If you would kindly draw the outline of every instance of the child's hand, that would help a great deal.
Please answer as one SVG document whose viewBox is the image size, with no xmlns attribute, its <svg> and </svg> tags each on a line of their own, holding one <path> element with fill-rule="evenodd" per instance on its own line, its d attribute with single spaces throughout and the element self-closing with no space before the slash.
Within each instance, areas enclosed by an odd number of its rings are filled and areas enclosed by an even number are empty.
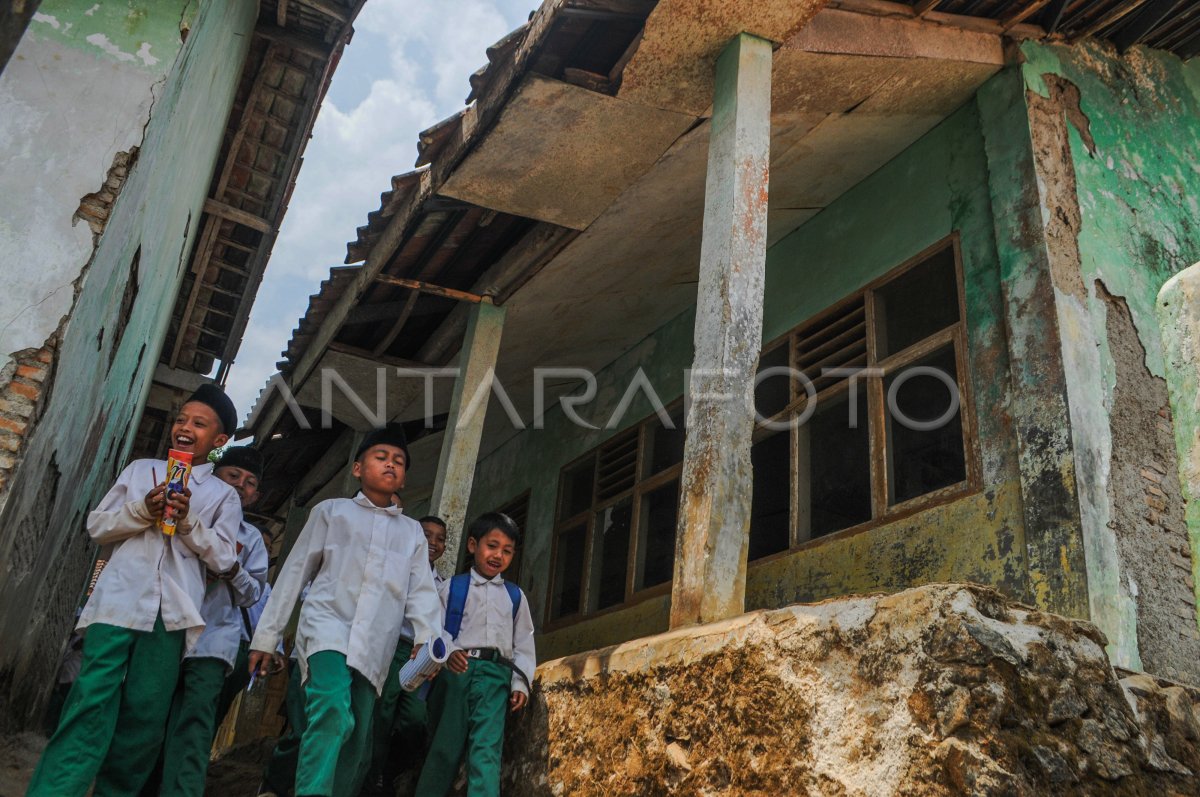
<svg viewBox="0 0 1200 797">
<path fill-rule="evenodd" d="M 190 488 L 184 487 L 182 491 L 177 492 L 173 491 L 168 494 L 167 504 L 172 507 L 176 520 L 181 521 L 187 517 L 190 501 L 191 492 Z"/>
<path fill-rule="evenodd" d="M 454 650 L 451 654 L 445 666 L 452 672 L 461 674 L 466 672 L 468 668 L 468 658 L 465 652 L 461 650 Z"/>
<path fill-rule="evenodd" d="M 152 517 L 157 520 L 161 519 L 165 504 L 165 483 L 161 483 L 156 485 L 145 495 L 144 500 L 146 506 Z"/>
<path fill-rule="evenodd" d="M 423 644 L 417 644 L 413 646 L 410 655 L 410 660 L 414 660 L 418 655 L 420 651 L 423 647 Z"/>
<path fill-rule="evenodd" d="M 251 675 L 257 674 L 260 676 L 265 676 L 277 671 L 279 667 L 275 654 L 260 651 L 252 650 L 249 655 L 249 663 L 248 670 Z"/>
<path fill-rule="evenodd" d="M 512 691 L 510 698 L 510 708 L 512 712 L 520 711 L 526 704 L 529 696 L 525 693 L 520 691 Z"/>
</svg>

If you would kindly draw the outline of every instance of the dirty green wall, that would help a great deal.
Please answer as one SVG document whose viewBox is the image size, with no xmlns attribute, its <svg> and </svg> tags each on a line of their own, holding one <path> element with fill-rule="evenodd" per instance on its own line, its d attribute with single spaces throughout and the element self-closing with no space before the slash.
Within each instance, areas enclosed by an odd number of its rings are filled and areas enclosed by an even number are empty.
<svg viewBox="0 0 1200 797">
<path fill-rule="evenodd" d="M 1042 179 L 1046 215 L 1077 204 L 1079 221 L 1067 224 L 1065 244 L 1050 238 L 1050 251 L 1061 277 L 1056 285 L 1082 516 L 1088 545 L 1093 605 L 1102 605 L 1112 620 L 1100 624 L 1114 641 L 1114 658 L 1121 664 L 1191 681 L 1200 676 L 1200 641 L 1196 639 L 1195 584 L 1198 524 L 1194 502 L 1185 521 L 1169 418 L 1160 422 L 1155 412 L 1166 403 L 1164 349 L 1154 307 L 1159 290 L 1170 277 L 1200 259 L 1200 61 L 1186 65 L 1169 53 L 1135 47 L 1122 57 L 1106 44 L 1091 41 L 1072 47 L 1024 44 L 1022 73 L 1035 129 L 1047 120 L 1037 110 L 1045 107 L 1064 116 L 1073 192 L 1054 193 L 1059 180 Z M 1180 397 L 1172 409 L 1186 423 L 1194 414 L 1194 397 Z M 1169 464 L 1170 483 L 1153 483 L 1141 474 Z M 1056 169 L 1051 147 L 1038 148 L 1040 172 Z M 1147 514 L 1146 499 L 1163 503 Z"/>
<path fill-rule="evenodd" d="M 747 587 L 748 609 L 939 580 L 971 580 L 994 584 L 1019 597 L 1027 597 L 1019 489 L 1015 453 L 1006 416 L 1008 366 L 1001 295 L 980 124 L 974 105 L 970 103 L 769 251 L 763 338 L 769 341 L 958 229 L 961 233 L 967 298 L 972 385 L 979 417 L 984 490 L 973 496 L 864 532 L 750 564 Z M 613 433 L 584 433 L 568 424 L 558 408 L 548 413 L 545 431 L 524 431 L 479 463 L 470 515 L 485 510 L 532 489 L 522 581 L 537 615 L 545 604 L 552 520 L 560 468 Z M 601 387 L 591 417 L 604 421 L 637 368 L 641 367 L 665 402 L 683 393 L 683 371 L 691 365 L 693 312 L 685 312 L 596 375 Z M 539 658 L 543 659 L 661 631 L 667 624 L 668 598 L 662 595 L 540 636 Z M 651 412 L 644 401 L 625 420 L 636 422 Z"/>
<path fill-rule="evenodd" d="M 29 439 L 26 457 L 13 482 L 12 495 L 0 520 L 0 557 L 7 565 L 0 573 L 0 725 L 23 728 L 34 722 L 44 687 L 50 684 L 90 563 L 91 550 L 83 530 L 84 519 L 124 463 L 192 244 L 257 15 L 254 0 L 209 0 L 203 4 L 152 113 L 138 161 L 118 199 L 83 285 L 56 364 L 58 374 L 44 416 Z M 118 314 L 129 283 L 132 259 L 140 247 L 139 279 L 127 324 L 118 342 Z"/>
</svg>

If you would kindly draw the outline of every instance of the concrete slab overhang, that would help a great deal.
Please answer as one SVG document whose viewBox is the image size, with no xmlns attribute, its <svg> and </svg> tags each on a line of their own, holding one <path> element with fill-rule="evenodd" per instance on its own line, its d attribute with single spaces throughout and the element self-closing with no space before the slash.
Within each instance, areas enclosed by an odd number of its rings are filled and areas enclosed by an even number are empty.
<svg viewBox="0 0 1200 797">
<path fill-rule="evenodd" d="M 676 27 L 702 39 L 701 22 L 690 16 L 690 4 L 664 2 L 651 15 L 641 47 L 629 65 L 622 88 L 615 98 L 537 76 L 528 78 L 510 101 L 484 145 L 467 157 L 441 191 L 486 207 L 580 228 L 584 232 L 508 300 L 504 347 L 496 373 L 528 421 L 535 367 L 561 366 L 599 369 L 695 302 L 708 143 L 708 109 L 696 98 L 711 95 L 711 68 L 705 85 L 685 67 L 671 71 L 673 57 L 694 64 L 708 56 L 672 32 L 673 50 L 654 31 Z M 1000 33 L 959 28 L 918 19 L 882 17 L 832 8 L 806 17 L 800 3 L 791 21 L 777 19 L 771 33 L 789 32 L 774 53 L 769 239 L 777 242 L 914 142 L 972 97 L 979 86 L 1005 65 L 1004 40 Z M 485 453 L 513 432 L 503 415 L 491 419 L 484 440 Z M 732 22 L 721 17 L 707 22 L 708 39 L 724 36 Z M 689 91 L 654 90 L 655 81 L 682 80 Z"/>
<path fill-rule="evenodd" d="M 483 138 L 431 193 L 582 231 L 505 302 L 507 317 L 497 375 L 526 424 L 532 417 L 535 367 L 601 368 L 694 303 L 700 249 L 713 67 L 721 46 L 742 29 L 778 41 L 774 54 L 769 240 L 773 244 L 811 218 L 970 99 L 980 85 L 1004 66 L 1004 35 L 999 29 L 979 30 L 911 17 L 883 16 L 788 0 L 725 4 L 661 0 L 647 21 L 643 36 L 615 96 L 530 73 L 520 80 Z M 320 367 L 335 366 L 361 398 L 373 405 L 378 362 L 346 360 L 346 355 L 329 349 L 296 391 L 303 405 L 320 405 Z M 448 411 L 450 380 L 443 380 L 432 404 L 389 377 L 388 415 L 405 421 Z M 493 402 L 481 452 L 487 454 L 516 431 Z M 333 415 L 356 429 L 372 422 L 348 402 L 335 401 Z M 558 385 L 555 395 L 572 389 Z"/>
</svg>

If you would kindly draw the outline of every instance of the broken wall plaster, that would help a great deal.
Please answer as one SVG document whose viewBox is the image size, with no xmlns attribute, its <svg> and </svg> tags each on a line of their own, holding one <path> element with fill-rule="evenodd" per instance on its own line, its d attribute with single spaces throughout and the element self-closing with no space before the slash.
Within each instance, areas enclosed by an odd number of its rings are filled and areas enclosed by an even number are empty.
<svg viewBox="0 0 1200 797">
<path fill-rule="evenodd" d="M 1118 381 L 1142 376 L 1127 365 L 1120 376 L 1112 345 L 1110 302 L 1096 292 L 1078 287 L 1099 284 L 1125 304 L 1147 377 L 1165 374 L 1163 345 L 1153 307 L 1162 282 L 1200 256 L 1200 235 L 1195 220 L 1195 197 L 1200 195 L 1200 174 L 1193 168 L 1194 154 L 1200 146 L 1200 69 L 1163 52 L 1134 48 L 1123 57 L 1103 43 L 1087 42 L 1071 47 L 1024 43 L 1022 68 L 1035 134 L 1047 143 L 1036 148 L 1046 219 L 1062 218 L 1062 205 L 1078 205 L 1078 227 L 1049 240 L 1050 255 L 1058 260 L 1060 294 L 1057 298 L 1079 484 L 1080 506 L 1089 544 L 1088 565 L 1093 608 L 1111 613 L 1115 622 L 1104 626 L 1114 645 L 1135 669 L 1147 641 L 1138 639 L 1138 599 L 1126 570 L 1139 564 L 1112 529 L 1130 525 L 1114 492 L 1121 490 L 1121 463 L 1137 459 L 1135 440 L 1113 434 L 1113 417 L 1119 413 L 1118 399 L 1128 388 Z M 1192 628 L 1196 621 L 1175 615 L 1175 628 Z M 1069 168 L 1071 191 L 1063 190 L 1063 168 Z M 1158 454 L 1170 462 L 1175 453 L 1170 445 Z"/>
<path fill-rule="evenodd" d="M 164 79 L 180 48 L 178 19 L 185 0 L 169 0 L 151 5 L 103 4 L 100 10 L 87 14 L 93 3 L 70 0 L 45 0 L 40 11 L 55 21 L 33 22 L 0 78 L 0 145 L 7 155 L 0 182 L 0 263 L 27 265 L 0 298 L 0 358 L 24 349 L 40 347 L 70 312 L 74 299 L 69 286 L 80 278 L 94 248 L 97 231 L 111 205 L 112 185 L 96 186 L 124 179 L 120 155 L 141 143 L 154 99 L 154 85 Z M 117 61 L 85 41 L 92 33 L 102 33 L 130 54 L 148 42 L 157 62 Z M 54 179 L 46 179 L 47 163 L 53 165 Z"/>
</svg>

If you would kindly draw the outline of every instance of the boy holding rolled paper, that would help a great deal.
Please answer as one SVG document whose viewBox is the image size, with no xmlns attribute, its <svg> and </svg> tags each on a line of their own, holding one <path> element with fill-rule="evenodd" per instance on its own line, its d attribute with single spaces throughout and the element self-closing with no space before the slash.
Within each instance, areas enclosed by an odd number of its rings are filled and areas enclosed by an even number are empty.
<svg viewBox="0 0 1200 797">
<path fill-rule="evenodd" d="M 86 523 L 90 537 L 100 545 L 113 544 L 112 554 L 82 612 L 77 627 L 86 630 L 81 671 L 67 699 L 59 725 L 46 746 L 26 793 L 38 797 L 83 797 L 95 779 L 95 794 L 136 795 L 143 787 L 158 757 L 184 651 L 195 644 L 205 625 L 199 610 L 205 593 L 204 569 L 227 574 L 235 565 L 235 542 L 242 512 L 235 491 L 213 475 L 207 454 L 224 444 L 236 426 L 237 414 L 227 396 L 214 385 L 203 385 L 179 410 L 171 429 L 172 461 L 193 460 L 186 480 L 175 489 L 167 490 L 167 463 L 161 460 L 136 460 L 127 466 Z M 172 523 L 162 523 L 169 512 Z"/>
<path fill-rule="evenodd" d="M 167 725 L 167 733 L 162 756 L 161 795 L 202 797 L 210 754 L 218 720 L 218 705 L 227 677 L 235 667 L 239 657 L 244 613 L 257 602 L 263 591 L 268 571 L 268 555 L 259 530 L 242 519 L 237 538 L 237 561 L 228 573 L 209 573 L 209 584 L 200 610 L 206 625 L 195 646 L 186 653 Z M 227 447 L 214 467 L 215 476 L 234 489 L 243 509 L 253 504 L 257 497 L 263 466 L 262 454 L 249 446 Z M 241 660 L 241 673 L 246 672 L 247 658 Z"/>
<path fill-rule="evenodd" d="M 451 653 L 444 672 L 435 679 L 430 698 L 430 714 L 433 720 L 432 742 L 415 792 L 422 797 L 440 797 L 450 790 L 465 752 L 469 796 L 499 796 L 501 758 L 506 710 L 518 711 L 528 702 L 529 680 L 536 666 L 533 626 L 527 600 L 519 588 L 501 577 L 512 561 L 520 534 L 515 522 L 505 514 L 492 511 L 477 518 L 468 529 L 467 550 L 472 559 L 472 570 L 447 580 L 439 590 L 445 613 L 445 634 L 453 639 L 457 649 Z"/>
<path fill-rule="evenodd" d="M 370 766 L 364 786 L 360 793 L 364 797 L 393 794 L 392 784 L 401 773 L 419 764 L 425 746 L 426 726 L 426 703 L 421 697 L 404 689 L 400 683 L 399 673 L 402 666 L 411 659 L 414 646 L 414 631 L 406 621 L 384 687 L 376 706 L 373 721 L 373 737 Z M 434 567 L 445 551 L 447 531 L 445 521 L 431 514 L 418 520 L 428 544 L 428 560 L 435 587 L 439 587 L 444 580 Z"/>
<path fill-rule="evenodd" d="M 403 485 L 409 461 L 403 428 L 395 424 L 367 434 L 355 454 L 352 474 L 360 480 L 361 490 L 354 499 L 332 499 L 321 502 L 313 510 L 281 570 L 251 643 L 250 670 L 265 672 L 303 586 L 311 581 L 297 624 L 296 649 L 305 688 L 306 727 L 301 738 L 294 788 L 296 796 L 349 797 L 359 787 L 369 761 L 372 713 L 377 696 L 382 691 L 405 619 L 411 623 L 418 644 L 431 639 L 440 629 L 440 606 L 428 563 L 427 543 L 419 525 L 393 504 L 392 497 Z"/>
</svg>

